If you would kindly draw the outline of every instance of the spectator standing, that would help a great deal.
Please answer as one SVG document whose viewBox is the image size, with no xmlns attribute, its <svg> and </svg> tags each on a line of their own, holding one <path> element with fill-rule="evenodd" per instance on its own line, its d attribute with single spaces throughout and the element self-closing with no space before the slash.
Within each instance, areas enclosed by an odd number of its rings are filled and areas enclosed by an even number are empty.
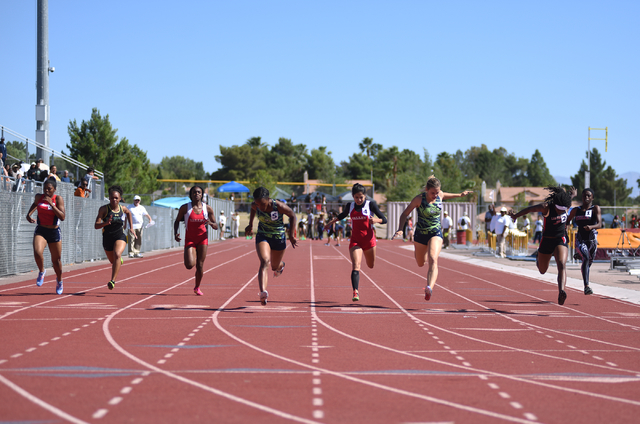
<svg viewBox="0 0 640 424">
<path fill-rule="evenodd" d="M 232 229 L 231 234 L 232 238 L 238 238 L 239 236 L 239 225 L 240 221 L 239 212 L 235 211 L 232 215 Z"/>
<path fill-rule="evenodd" d="M 4 166 L 7 161 L 7 153 L 5 141 L 4 137 L 3 137 L 1 138 L 0 139 L 0 166 L 4 168 Z"/>
<path fill-rule="evenodd" d="M 450 231 L 452 227 L 453 223 L 447 211 L 443 211 L 443 217 L 441 225 L 442 225 L 443 241 L 443 248 L 446 249 L 449 247 L 450 241 Z M 407 218 L 410 219 L 411 217 Z"/>
<path fill-rule="evenodd" d="M 36 167 L 38 168 L 39 172 L 39 176 L 37 180 L 38 181 L 43 181 L 43 182 L 48 178 L 49 174 L 49 170 L 48 166 L 44 164 L 43 158 L 39 158 L 36 163 Z"/>
<path fill-rule="evenodd" d="M 87 183 L 88 187 L 90 183 L 93 180 L 97 180 L 100 178 L 95 175 L 94 174 L 95 171 L 94 168 L 90 167 L 88 169 L 87 167 L 86 173 L 83 178 L 83 179 L 87 181 L 88 185 Z"/>
<path fill-rule="evenodd" d="M 291 209 L 296 213 L 298 212 L 297 205 L 297 198 L 294 191 L 293 193 L 292 191 L 289 201 L 291 205 Z"/>
<path fill-rule="evenodd" d="M 308 239 L 313 240 L 314 238 L 314 230 L 315 226 L 314 225 L 315 221 L 315 217 L 313 213 L 313 209 L 309 207 L 309 211 L 307 217 L 307 232 L 308 230 L 307 237 Z"/>
<path fill-rule="evenodd" d="M 542 241 L 543 227 L 544 227 L 542 218 L 540 214 L 539 213 L 535 226 L 535 232 L 533 240 L 534 244 L 536 242 L 540 243 L 541 239 Z"/>
<path fill-rule="evenodd" d="M 506 258 L 505 237 L 509 228 L 510 223 L 510 219 L 507 215 L 507 208 L 503 206 L 500 211 L 500 215 L 496 220 L 495 224 L 496 242 L 496 255 L 502 258 Z"/>
<path fill-rule="evenodd" d="M 26 173 L 26 178 L 30 180 L 39 180 L 40 175 L 40 171 L 37 167 L 36 162 L 32 162 L 30 167 L 28 171 Z"/>
<path fill-rule="evenodd" d="M 50 168 L 50 170 L 47 178 L 53 178 L 58 182 L 62 181 L 61 180 L 59 176 L 57 174 L 57 169 L 56 165 L 52 165 Z"/>
<path fill-rule="evenodd" d="M 619 228 L 620 226 L 620 221 L 618 215 L 615 215 L 610 228 L 612 229 Z"/>
<path fill-rule="evenodd" d="M 140 252 L 141 248 L 144 217 L 146 216 L 150 224 L 154 223 L 151 217 L 147 212 L 145 207 L 141 205 L 141 197 L 138 195 L 134 195 L 134 204 L 129 206 L 129 211 L 131 212 L 132 224 L 132 230 L 136 237 L 129 237 L 128 242 L 129 252 L 128 256 L 131 257 L 142 258 L 143 256 Z"/>
<path fill-rule="evenodd" d="M 485 215 L 484 222 L 485 220 L 485 231 L 488 239 L 489 234 L 491 231 L 490 227 L 492 219 L 496 215 L 495 208 L 493 204 L 489 204 L 491 205 L 488 205 L 488 209 Z"/>
<path fill-rule="evenodd" d="M 87 198 L 91 192 L 91 191 L 88 187 L 88 180 L 84 179 L 80 180 L 80 184 L 74 193 L 74 196 L 78 197 Z"/>
<path fill-rule="evenodd" d="M 527 235 L 527 241 L 529 237 L 530 227 L 531 229 L 530 221 L 527 214 L 526 216 L 525 214 L 523 221 L 522 229 Z"/>
<path fill-rule="evenodd" d="M 59 179 L 63 182 L 70 183 L 71 181 L 70 179 L 68 170 L 64 170 L 66 171 L 63 171 L 63 176 Z"/>
<path fill-rule="evenodd" d="M 226 224 L 226 217 L 223 210 L 221 210 L 220 213 L 218 221 L 220 233 L 220 240 L 225 240 L 224 236 L 225 232 Z"/>
<path fill-rule="evenodd" d="M 639 225 L 638 218 L 634 213 L 631 218 L 631 223 L 630 221 L 631 228 L 638 228 Z"/>
</svg>

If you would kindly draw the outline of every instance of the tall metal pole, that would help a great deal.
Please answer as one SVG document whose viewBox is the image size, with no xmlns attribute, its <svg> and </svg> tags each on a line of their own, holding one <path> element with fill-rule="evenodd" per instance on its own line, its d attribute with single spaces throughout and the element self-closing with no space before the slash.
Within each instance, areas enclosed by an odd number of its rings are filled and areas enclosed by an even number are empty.
<svg viewBox="0 0 640 424">
<path fill-rule="evenodd" d="M 36 115 L 36 141 L 47 147 L 50 145 L 49 136 L 49 74 L 48 45 L 48 0 L 37 0 L 37 92 Z M 36 158 L 42 158 L 45 164 L 49 166 L 49 154 L 39 147 L 37 147 Z"/>
</svg>

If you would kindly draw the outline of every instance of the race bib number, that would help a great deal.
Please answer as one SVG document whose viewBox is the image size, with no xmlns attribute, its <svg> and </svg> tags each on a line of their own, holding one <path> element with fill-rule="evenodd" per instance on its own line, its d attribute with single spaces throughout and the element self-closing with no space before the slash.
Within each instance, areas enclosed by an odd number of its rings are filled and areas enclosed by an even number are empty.
<svg viewBox="0 0 640 424">
<path fill-rule="evenodd" d="M 589 218 L 593 217 L 592 216 L 592 210 L 588 210 L 587 212 L 586 210 L 585 216 Z"/>
<path fill-rule="evenodd" d="M 276 211 L 272 211 L 270 215 L 271 216 L 271 220 L 273 221 L 277 221 L 278 219 L 278 212 Z"/>
</svg>

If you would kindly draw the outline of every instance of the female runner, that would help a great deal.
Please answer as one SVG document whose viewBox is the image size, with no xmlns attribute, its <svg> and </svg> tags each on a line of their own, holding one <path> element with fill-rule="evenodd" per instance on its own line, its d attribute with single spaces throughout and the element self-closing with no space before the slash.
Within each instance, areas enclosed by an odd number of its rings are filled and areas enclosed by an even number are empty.
<svg viewBox="0 0 640 424">
<path fill-rule="evenodd" d="M 43 194 L 36 194 L 33 204 L 29 208 L 26 218 L 31 224 L 36 222 L 30 215 L 37 209 L 38 213 L 37 218 L 37 226 L 34 233 L 33 246 L 34 256 L 39 272 L 36 282 L 36 286 L 42 286 L 46 272 L 43 255 L 45 246 L 48 245 L 54 270 L 56 274 L 56 293 L 60 296 L 63 292 L 61 254 L 62 250 L 61 233 L 58 222 L 65 220 L 65 209 L 63 197 L 55 194 L 57 183 L 55 179 L 48 179 L 44 182 L 43 189 Z"/>
<path fill-rule="evenodd" d="M 601 208 L 597 205 L 593 205 L 594 193 L 591 188 L 585 188 L 582 192 L 582 198 L 583 204 L 579 207 L 571 209 L 567 222 L 571 222 L 574 218 L 579 230 L 576 235 L 575 245 L 576 253 L 575 258 L 583 260 L 581 268 L 584 285 L 584 295 L 594 294 L 592 290 L 589 286 L 589 276 L 590 268 L 596 255 L 597 247 L 597 229 L 602 228 Z"/>
<path fill-rule="evenodd" d="M 458 194 L 447 193 L 442 191 L 440 181 L 433 175 L 428 178 L 425 191 L 414 198 L 400 216 L 398 228 L 392 239 L 402 235 L 405 224 L 410 213 L 417 208 L 418 220 L 414 234 L 414 255 L 418 266 L 422 267 L 428 262 L 427 285 L 425 289 L 425 300 L 430 300 L 438 275 L 438 259 L 443 243 L 443 238 L 440 219 L 442 212 L 442 201 L 446 199 L 467 196 L 472 191 L 464 191 Z"/>
<path fill-rule="evenodd" d="M 287 205 L 279 201 L 269 198 L 269 191 L 262 186 L 253 191 L 254 201 L 251 205 L 249 223 L 245 230 L 246 234 L 250 236 L 253 231 L 253 222 L 257 213 L 258 218 L 258 230 L 256 236 L 256 250 L 261 263 L 258 274 L 259 290 L 259 297 L 262 305 L 266 305 L 268 297 L 267 287 L 268 281 L 268 269 L 270 265 L 275 277 L 281 276 L 286 263 L 282 261 L 286 247 L 285 230 L 283 220 L 283 215 L 289 216 L 289 240 L 293 248 L 297 247 L 296 232 L 296 216 Z"/>
<path fill-rule="evenodd" d="M 510 214 L 514 221 L 519 217 L 530 213 L 539 212 L 543 214 L 544 218 L 544 227 L 542 235 L 542 239 L 538 248 L 536 264 L 541 274 L 545 274 L 548 269 L 551 257 L 555 257 L 558 273 L 557 279 L 559 292 L 558 299 L 558 304 L 563 305 L 567 297 L 565 290 L 566 278 L 566 263 L 568 255 L 567 241 L 568 241 L 566 226 L 568 215 L 568 210 L 571 206 L 571 200 L 576 191 L 573 187 L 568 191 L 561 187 L 550 186 L 545 189 L 551 192 L 543 203 L 528 207 L 515 214 L 512 210 Z"/>
<path fill-rule="evenodd" d="M 352 265 L 351 281 L 353 290 L 352 301 L 359 301 L 359 280 L 362 258 L 363 254 L 368 268 L 373 268 L 375 264 L 376 252 L 376 239 L 373 224 L 377 223 L 384 224 L 388 221 L 380 211 L 375 200 L 367 200 L 365 187 L 358 183 L 352 186 L 352 194 L 354 201 L 349 203 L 340 214 L 327 223 L 325 228 L 328 228 L 336 222 L 350 216 L 353 225 L 349 248 Z"/>
<path fill-rule="evenodd" d="M 203 189 L 199 186 L 193 186 L 190 190 L 189 194 L 190 202 L 181 206 L 174 222 L 175 241 L 180 242 L 179 226 L 180 222 L 184 220 L 185 226 L 185 235 L 184 264 L 187 269 L 191 269 L 196 266 L 194 294 L 203 296 L 200 286 L 203 275 L 203 268 L 208 248 L 208 238 L 207 223 L 216 231 L 218 228 L 213 209 L 207 204 L 203 202 Z"/>
<path fill-rule="evenodd" d="M 102 229 L 103 241 L 103 247 L 108 258 L 112 266 L 111 280 L 106 285 L 111 290 L 113 290 L 121 266 L 123 262 L 122 258 L 122 254 L 127 244 L 124 229 L 126 223 L 128 223 L 130 237 L 137 238 L 132 229 L 132 218 L 131 213 L 127 207 L 119 204 L 122 199 L 123 189 L 117 185 L 113 185 L 108 189 L 109 197 L 109 204 L 100 207 L 97 216 L 94 227 L 96 229 Z"/>
</svg>

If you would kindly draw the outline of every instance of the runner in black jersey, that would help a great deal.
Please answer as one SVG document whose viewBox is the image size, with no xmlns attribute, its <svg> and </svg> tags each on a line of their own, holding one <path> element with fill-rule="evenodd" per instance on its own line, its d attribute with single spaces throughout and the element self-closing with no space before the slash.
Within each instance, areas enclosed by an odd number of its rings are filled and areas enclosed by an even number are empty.
<svg viewBox="0 0 640 424">
<path fill-rule="evenodd" d="M 545 189 L 551 192 L 544 203 L 531 206 L 522 210 L 517 213 L 511 212 L 511 216 L 514 220 L 521 216 L 536 212 L 542 213 L 545 218 L 542 239 L 539 246 L 537 254 L 536 264 L 541 274 L 545 274 L 548 269 L 550 262 L 552 256 L 555 257 L 558 273 L 557 281 L 559 290 L 558 303 L 563 306 L 567 296 L 565 291 L 566 277 L 566 263 L 568 254 L 566 225 L 568 216 L 568 210 L 571 206 L 571 200 L 575 193 L 575 188 L 572 188 L 568 191 L 561 187 L 550 186 Z"/>
<path fill-rule="evenodd" d="M 129 229 L 129 236 L 135 239 L 136 235 L 132 230 L 132 220 L 131 213 L 126 206 L 120 205 L 123 191 L 120 186 L 114 185 L 109 188 L 109 204 L 100 207 L 97 216 L 94 227 L 96 229 L 102 229 L 103 239 L 103 247 L 112 267 L 111 279 L 106 286 L 111 290 L 115 287 L 115 283 L 122 261 L 122 254 L 127 244 L 124 229 L 127 222 Z"/>
<path fill-rule="evenodd" d="M 279 201 L 269 198 L 269 191 L 262 186 L 253 191 L 254 201 L 251 205 L 249 224 L 245 230 L 245 235 L 251 235 L 253 231 L 253 221 L 257 214 L 259 222 L 256 237 L 256 250 L 261 263 L 258 274 L 258 280 L 260 292 L 259 297 L 262 305 L 266 305 L 268 297 L 267 287 L 269 266 L 273 271 L 275 277 L 281 276 L 285 266 L 283 259 L 286 246 L 285 231 L 283 220 L 283 215 L 289 216 L 289 240 L 293 248 L 297 247 L 296 232 L 296 226 L 297 217 L 287 205 Z"/>
<path fill-rule="evenodd" d="M 575 241 L 576 259 L 582 259 L 582 264 L 581 268 L 584 284 L 584 294 L 589 295 L 593 293 L 592 289 L 589 286 L 589 277 L 590 267 L 596 255 L 597 247 L 597 229 L 602 228 L 601 208 L 597 205 L 593 205 L 594 194 L 593 189 L 587 188 L 582 191 L 582 198 L 583 204 L 579 207 L 573 208 L 570 212 L 568 220 L 569 224 L 573 219 L 578 227 Z"/>
</svg>

